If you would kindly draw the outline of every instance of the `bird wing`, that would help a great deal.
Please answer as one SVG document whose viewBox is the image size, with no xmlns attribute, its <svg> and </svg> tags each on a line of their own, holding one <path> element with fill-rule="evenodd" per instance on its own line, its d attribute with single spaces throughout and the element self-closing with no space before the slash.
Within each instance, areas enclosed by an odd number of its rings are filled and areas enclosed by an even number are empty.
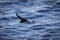
<svg viewBox="0 0 60 40">
<path fill-rule="evenodd" d="M 16 16 L 20 19 L 22 20 L 24 18 L 21 18 L 16 12 Z"/>
</svg>

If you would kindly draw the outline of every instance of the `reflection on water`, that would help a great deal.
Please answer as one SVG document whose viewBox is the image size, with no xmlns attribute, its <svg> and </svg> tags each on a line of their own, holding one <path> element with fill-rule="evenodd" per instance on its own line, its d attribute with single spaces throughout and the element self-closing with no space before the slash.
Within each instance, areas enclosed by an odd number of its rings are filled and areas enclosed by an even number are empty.
<svg viewBox="0 0 60 40">
<path fill-rule="evenodd" d="M 5 0 L 0 0 L 0 40 L 60 40 L 60 4 L 59 0 L 49 0 L 51 1 L 46 0 L 42 1 L 44 0 L 8 0 L 10 1 L 7 0 L 3 1 Z M 22 17 L 27 19 L 32 23 L 18 23 L 21 21 L 17 18 L 16 14 L 17 13 Z"/>
</svg>

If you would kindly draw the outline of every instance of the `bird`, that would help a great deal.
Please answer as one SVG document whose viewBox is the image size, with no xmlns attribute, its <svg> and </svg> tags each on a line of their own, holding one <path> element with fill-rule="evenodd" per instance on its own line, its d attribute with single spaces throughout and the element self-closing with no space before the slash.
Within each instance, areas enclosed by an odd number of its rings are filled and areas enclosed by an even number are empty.
<svg viewBox="0 0 60 40">
<path fill-rule="evenodd" d="M 25 23 L 25 22 L 29 23 L 29 21 L 27 19 L 23 18 L 16 13 L 16 16 L 21 20 L 20 23 Z"/>
</svg>

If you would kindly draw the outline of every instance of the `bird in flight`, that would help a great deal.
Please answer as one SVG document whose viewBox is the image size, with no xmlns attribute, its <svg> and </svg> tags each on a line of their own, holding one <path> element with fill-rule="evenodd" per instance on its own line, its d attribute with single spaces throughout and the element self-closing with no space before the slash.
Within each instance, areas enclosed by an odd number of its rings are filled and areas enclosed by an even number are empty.
<svg viewBox="0 0 60 40">
<path fill-rule="evenodd" d="M 25 22 L 29 23 L 29 21 L 27 19 L 23 18 L 16 13 L 16 16 L 21 20 L 20 23 L 25 23 Z"/>
</svg>

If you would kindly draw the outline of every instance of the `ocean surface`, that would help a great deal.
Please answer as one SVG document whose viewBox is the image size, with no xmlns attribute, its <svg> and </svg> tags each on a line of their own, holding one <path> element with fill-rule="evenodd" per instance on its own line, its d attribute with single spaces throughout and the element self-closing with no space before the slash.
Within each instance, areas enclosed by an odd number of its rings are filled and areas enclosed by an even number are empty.
<svg viewBox="0 0 60 40">
<path fill-rule="evenodd" d="M 60 40 L 60 0 L 0 0 L 0 40 Z M 29 23 L 20 23 L 20 20 L 17 18 L 16 13 L 18 13 L 18 15 L 24 18 L 25 18 L 31 22 Z"/>
</svg>

